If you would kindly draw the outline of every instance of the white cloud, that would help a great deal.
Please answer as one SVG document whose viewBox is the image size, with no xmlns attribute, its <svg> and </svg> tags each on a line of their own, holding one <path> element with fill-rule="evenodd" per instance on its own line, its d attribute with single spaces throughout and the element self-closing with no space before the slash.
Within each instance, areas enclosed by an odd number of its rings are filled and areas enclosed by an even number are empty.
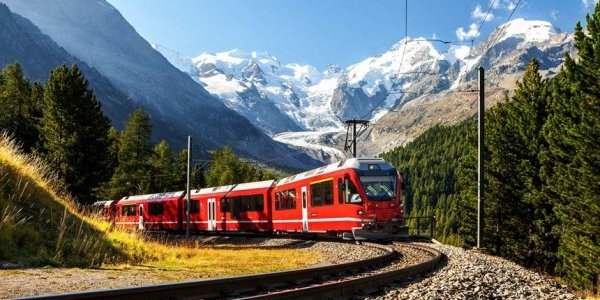
<svg viewBox="0 0 600 300">
<path fill-rule="evenodd" d="M 490 0 L 490 5 L 492 5 L 492 8 L 497 10 L 498 9 L 505 9 L 509 11 L 513 10 L 516 6 L 516 2 L 519 0 Z M 594 1 L 592 0 L 587 0 L 588 1 Z M 586 0 L 582 0 L 582 1 L 586 1 Z"/>
<path fill-rule="evenodd" d="M 480 33 L 477 27 L 477 24 L 473 23 L 472 23 L 466 31 L 463 27 L 459 27 L 456 31 L 456 35 L 458 39 L 462 41 L 465 40 L 473 39 L 479 36 L 481 34 Z"/>
<path fill-rule="evenodd" d="M 482 21 L 483 20 L 489 21 L 493 19 L 494 17 L 494 15 L 490 12 L 488 15 L 487 11 L 483 11 L 481 6 L 478 4 L 473 11 L 472 10 L 471 16 L 473 19 Z"/>
<path fill-rule="evenodd" d="M 511 0 L 507 1 L 510 3 L 506 4 L 505 8 L 508 10 L 512 10 L 515 9 L 516 5 L 517 4 L 513 1 L 509 1 Z"/>
<path fill-rule="evenodd" d="M 589 8 L 599 2 L 597 1 L 599 0 L 581 0 L 583 5 L 586 9 Z"/>
</svg>

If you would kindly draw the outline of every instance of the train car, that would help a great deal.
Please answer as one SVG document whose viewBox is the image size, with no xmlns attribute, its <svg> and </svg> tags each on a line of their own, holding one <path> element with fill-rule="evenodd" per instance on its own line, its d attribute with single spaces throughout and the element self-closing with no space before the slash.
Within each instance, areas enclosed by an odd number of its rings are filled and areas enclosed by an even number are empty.
<svg viewBox="0 0 600 300">
<path fill-rule="evenodd" d="M 274 232 L 297 232 L 334 233 L 347 238 L 358 239 L 381 239 L 400 232 L 402 219 L 401 191 L 402 179 L 398 172 L 389 164 L 381 159 L 349 159 L 341 162 L 332 164 L 279 180 L 273 190 L 272 222 Z"/>
<path fill-rule="evenodd" d="M 183 225 L 184 202 L 183 204 L 184 191 L 172 192 L 142 195 L 129 196 L 113 202 L 111 213 L 114 220 L 114 224 L 118 227 L 143 230 L 182 230 Z"/>
<path fill-rule="evenodd" d="M 402 225 L 403 211 L 401 198 L 402 186 L 402 176 L 388 163 L 381 159 L 358 159 L 354 158 L 325 166 L 276 181 L 272 180 L 206 188 L 191 191 L 190 220 L 190 229 L 194 231 L 223 232 L 295 232 L 335 234 L 344 238 L 360 240 L 388 238 L 406 229 Z M 130 196 L 109 203 L 110 209 L 105 209 L 116 226 L 144 230 L 182 231 L 187 227 L 185 192 L 177 192 Z"/>
<path fill-rule="evenodd" d="M 96 215 L 104 219 L 105 220 L 110 220 L 110 215 L 111 205 L 113 201 L 109 200 L 107 201 L 97 201 L 92 204 L 89 209 L 91 214 Z"/>
<path fill-rule="evenodd" d="M 268 181 L 255 182 L 201 189 L 191 193 L 191 198 L 200 201 L 200 206 L 206 208 L 204 212 L 200 214 L 200 221 L 196 229 L 206 231 L 232 231 L 255 232 L 263 232 L 272 230 L 271 217 L 271 190 L 275 181 L 270 180 Z"/>
</svg>

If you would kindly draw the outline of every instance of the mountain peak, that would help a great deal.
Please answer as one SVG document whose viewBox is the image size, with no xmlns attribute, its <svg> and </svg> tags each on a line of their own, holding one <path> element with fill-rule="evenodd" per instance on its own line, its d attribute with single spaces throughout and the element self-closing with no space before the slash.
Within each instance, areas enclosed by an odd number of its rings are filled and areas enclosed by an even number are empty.
<svg viewBox="0 0 600 300">
<path fill-rule="evenodd" d="M 549 22 L 538 20 L 528 20 L 521 18 L 519 18 L 503 24 L 493 33 L 493 37 L 500 33 L 501 35 L 496 42 L 500 42 L 509 38 L 514 37 L 521 38 L 528 42 L 543 42 L 549 40 L 555 35 L 561 33 L 561 31 Z"/>
</svg>

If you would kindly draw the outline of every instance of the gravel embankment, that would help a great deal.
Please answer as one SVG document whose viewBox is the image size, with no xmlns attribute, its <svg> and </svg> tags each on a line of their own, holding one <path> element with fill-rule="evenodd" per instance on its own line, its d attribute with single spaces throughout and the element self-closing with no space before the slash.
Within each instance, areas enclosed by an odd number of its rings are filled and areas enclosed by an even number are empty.
<svg viewBox="0 0 600 300">
<path fill-rule="evenodd" d="M 446 245 L 422 244 L 436 249 L 444 253 L 448 258 L 447 264 L 425 278 L 416 278 L 412 281 L 393 285 L 385 288 L 383 294 L 368 297 L 367 299 L 491 299 L 577 299 L 569 290 L 547 277 L 526 269 L 510 261 L 497 257 Z"/>
<path fill-rule="evenodd" d="M 306 247 L 305 249 L 312 251 L 318 251 L 323 258 L 321 263 L 338 264 L 375 257 L 383 254 L 386 252 L 381 249 L 348 243 L 343 243 L 321 241 L 302 246 L 302 244 L 298 245 L 300 247 Z"/>
</svg>

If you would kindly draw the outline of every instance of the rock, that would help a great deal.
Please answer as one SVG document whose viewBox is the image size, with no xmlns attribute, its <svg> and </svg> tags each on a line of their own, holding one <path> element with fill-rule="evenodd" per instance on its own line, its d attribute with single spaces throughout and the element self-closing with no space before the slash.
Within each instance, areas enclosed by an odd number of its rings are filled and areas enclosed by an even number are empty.
<svg viewBox="0 0 600 300">
<path fill-rule="evenodd" d="M 0 263 L 0 269 L 12 269 L 23 268 L 24 266 L 23 264 L 19 262 L 15 263 L 9 262 L 4 262 Z"/>
<path fill-rule="evenodd" d="M 424 278 L 400 285 L 391 285 L 384 294 L 369 297 L 369 299 L 570 299 L 577 299 L 575 295 L 565 287 L 558 284 L 550 278 L 526 269 L 508 260 L 474 251 L 466 251 L 460 248 L 445 245 L 423 244 L 441 251 L 448 256 L 447 265 Z"/>
</svg>

